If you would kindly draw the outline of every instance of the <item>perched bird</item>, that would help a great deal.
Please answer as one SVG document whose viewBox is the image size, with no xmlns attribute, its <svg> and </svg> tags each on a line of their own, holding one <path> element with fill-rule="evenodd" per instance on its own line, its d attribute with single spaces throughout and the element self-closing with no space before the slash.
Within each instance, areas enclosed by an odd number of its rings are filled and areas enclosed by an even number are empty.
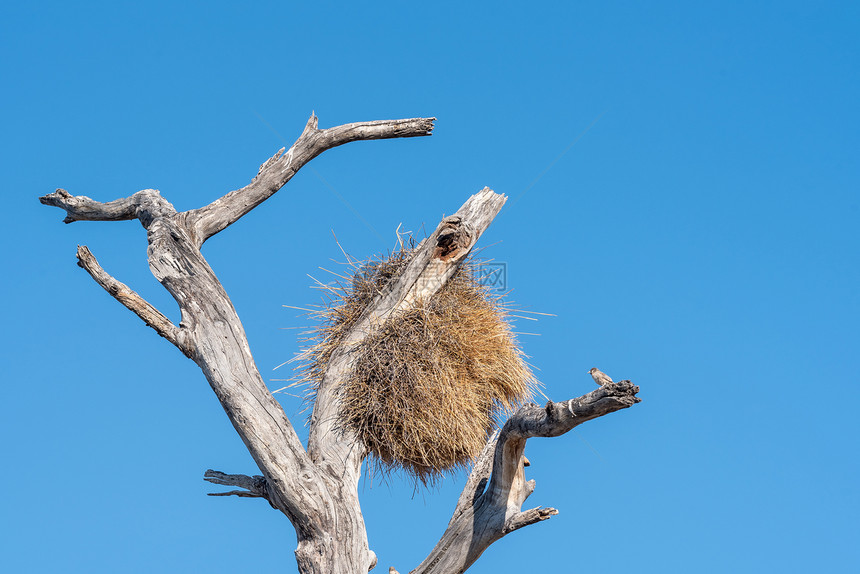
<svg viewBox="0 0 860 574">
<path fill-rule="evenodd" d="M 598 369 L 596 368 L 591 368 L 588 372 L 592 377 L 596 384 L 602 386 L 605 384 L 614 382 L 610 377 Z"/>
</svg>

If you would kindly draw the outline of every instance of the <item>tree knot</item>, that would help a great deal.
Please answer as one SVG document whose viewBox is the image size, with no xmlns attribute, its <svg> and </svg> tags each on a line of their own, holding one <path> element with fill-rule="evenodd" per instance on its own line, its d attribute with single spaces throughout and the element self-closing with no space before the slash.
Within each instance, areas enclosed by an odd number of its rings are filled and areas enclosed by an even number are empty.
<svg viewBox="0 0 860 574">
<path fill-rule="evenodd" d="M 453 215 L 444 219 L 440 227 L 436 241 L 436 247 L 432 258 L 447 261 L 456 257 L 468 250 L 472 243 L 473 237 L 472 231 L 459 215 Z"/>
</svg>

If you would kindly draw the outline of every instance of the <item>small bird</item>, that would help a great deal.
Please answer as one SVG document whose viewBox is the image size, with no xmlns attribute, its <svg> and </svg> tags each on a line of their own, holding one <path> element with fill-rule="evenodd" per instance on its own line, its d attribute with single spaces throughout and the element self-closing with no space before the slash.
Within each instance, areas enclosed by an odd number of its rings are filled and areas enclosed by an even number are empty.
<svg viewBox="0 0 860 574">
<path fill-rule="evenodd" d="M 597 385 L 602 386 L 608 383 L 613 383 L 614 381 L 607 375 L 595 367 L 596 368 L 592 368 L 587 372 L 590 374 Z"/>
</svg>

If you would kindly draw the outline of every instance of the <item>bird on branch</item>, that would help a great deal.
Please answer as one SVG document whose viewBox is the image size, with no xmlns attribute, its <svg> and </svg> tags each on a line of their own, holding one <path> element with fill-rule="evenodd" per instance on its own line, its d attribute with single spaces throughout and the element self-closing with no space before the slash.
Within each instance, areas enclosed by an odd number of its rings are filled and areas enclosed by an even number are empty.
<svg viewBox="0 0 860 574">
<path fill-rule="evenodd" d="M 607 375 L 595 367 L 589 370 L 587 374 L 590 374 L 597 385 L 602 386 L 608 383 L 613 383 L 614 381 Z"/>
</svg>

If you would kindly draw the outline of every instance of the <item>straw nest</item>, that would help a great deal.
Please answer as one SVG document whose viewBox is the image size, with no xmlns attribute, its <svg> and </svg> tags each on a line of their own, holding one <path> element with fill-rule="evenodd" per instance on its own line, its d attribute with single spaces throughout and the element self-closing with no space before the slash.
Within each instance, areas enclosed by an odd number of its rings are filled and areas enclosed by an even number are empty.
<svg viewBox="0 0 860 574">
<path fill-rule="evenodd" d="M 402 469 L 426 485 L 451 470 L 465 468 L 479 454 L 500 417 L 529 398 L 536 383 L 507 321 L 509 314 L 500 299 L 489 294 L 476 275 L 477 266 L 467 261 L 435 296 L 393 316 L 352 349 L 352 371 L 340 384 L 340 407 L 338 424 L 355 434 L 368 450 L 371 469 L 384 473 Z M 386 258 L 357 265 L 355 274 L 320 313 L 324 320 L 316 332 L 315 344 L 307 351 L 304 380 L 310 383 L 313 396 L 336 349 L 369 304 L 408 263 L 412 249 L 400 249 Z"/>
</svg>

